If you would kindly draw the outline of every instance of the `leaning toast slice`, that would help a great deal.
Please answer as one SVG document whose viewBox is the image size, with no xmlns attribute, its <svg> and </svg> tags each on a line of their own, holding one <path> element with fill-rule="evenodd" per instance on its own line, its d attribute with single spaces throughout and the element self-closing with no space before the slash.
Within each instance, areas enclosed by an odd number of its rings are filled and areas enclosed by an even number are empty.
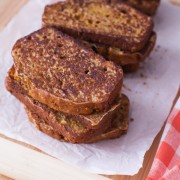
<svg viewBox="0 0 180 180">
<path fill-rule="evenodd" d="M 82 143 L 92 143 L 103 140 L 110 139 L 118 138 L 119 137 L 127 132 L 129 124 L 129 119 L 128 115 L 129 107 L 129 103 L 126 97 L 126 96 L 123 95 L 122 98 L 121 109 L 119 112 L 118 116 L 114 119 L 112 120 L 110 128 L 106 131 L 100 134 L 93 136 L 89 138 L 85 141 Z M 44 119 L 31 111 L 29 109 L 25 108 L 28 115 L 29 119 L 35 126 L 38 129 L 44 133 L 52 137 L 61 141 L 65 141 L 69 142 L 63 135 L 58 132 L 56 132 L 52 126 L 47 123 Z"/>
<path fill-rule="evenodd" d="M 153 23 L 152 18 L 142 14 L 138 11 L 131 7 L 123 3 L 117 1 L 101 0 L 97 1 L 93 0 L 69 0 L 71 1 L 60 2 L 50 5 L 46 5 L 42 19 L 43 23 L 43 26 L 49 26 L 56 27 L 60 30 L 70 35 L 87 41 L 104 44 L 116 47 L 122 50 L 126 50 L 132 52 L 138 51 L 142 49 L 145 45 L 151 34 L 153 27 Z"/>
<path fill-rule="evenodd" d="M 53 28 L 48 28 L 48 27 L 39 30 L 17 41 L 13 48 L 12 53 L 14 60 L 15 71 L 14 78 L 27 90 L 29 95 L 35 99 L 49 106 L 54 109 L 73 114 L 90 114 L 94 111 L 100 111 L 107 110 L 118 95 L 121 89 L 123 74 L 122 69 L 111 62 L 106 61 L 105 59 L 98 55 L 89 48 L 85 47 L 77 41 Z"/>
</svg>

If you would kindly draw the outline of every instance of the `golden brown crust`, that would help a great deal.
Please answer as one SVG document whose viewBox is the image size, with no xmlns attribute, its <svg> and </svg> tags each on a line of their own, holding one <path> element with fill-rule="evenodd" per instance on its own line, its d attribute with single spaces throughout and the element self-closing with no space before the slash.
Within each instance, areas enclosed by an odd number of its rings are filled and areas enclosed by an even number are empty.
<svg viewBox="0 0 180 180">
<path fill-rule="evenodd" d="M 125 73 L 132 72 L 138 70 L 139 64 L 139 63 L 144 61 L 149 55 L 153 49 L 156 42 L 156 34 L 157 33 L 153 32 L 150 37 L 150 38 L 145 46 L 141 51 L 137 52 L 133 52 L 122 51 L 121 49 L 107 46 L 102 44 L 92 43 L 85 41 L 83 41 L 84 45 L 85 45 L 91 48 L 97 53 L 103 56 L 105 59 L 113 61 L 116 64 L 122 66 L 122 68 Z"/>
<path fill-rule="evenodd" d="M 80 143 L 87 142 L 87 140 L 91 138 L 104 132 L 110 127 L 112 119 L 118 114 L 119 114 L 120 108 L 121 107 L 119 101 L 114 105 L 111 108 L 108 112 L 102 113 L 102 112 L 84 116 L 82 115 L 72 115 L 56 111 L 43 104 L 42 104 L 28 96 L 27 92 L 26 92 L 18 82 L 14 80 L 12 76 L 11 75 L 7 77 L 6 82 L 6 86 L 9 91 L 24 104 L 31 112 L 36 114 L 40 117 L 44 119 L 46 123 L 50 125 L 53 129 L 54 132 L 57 132 L 65 138 L 65 140 L 69 141 L 73 143 Z M 53 134 L 52 133 L 52 129 L 49 129 L 49 133 Z M 85 121 L 89 123 L 84 123 Z"/>
<path fill-rule="evenodd" d="M 15 70 L 15 79 L 20 82 L 27 91 L 30 96 L 56 110 L 59 110 L 67 113 L 78 114 L 90 114 L 94 111 L 102 111 L 108 109 L 117 96 L 121 88 L 123 75 L 122 69 L 116 66 L 112 62 L 108 62 L 100 56 L 95 53 L 90 49 L 85 47 L 77 41 L 53 28 L 43 28 L 17 41 L 13 48 L 12 53 L 14 58 Z"/>
<path fill-rule="evenodd" d="M 101 43 L 112 46 L 120 48 L 123 50 L 125 50 L 133 52 L 141 50 L 144 46 L 149 38 L 150 35 L 153 28 L 153 23 L 152 18 L 142 14 L 124 3 L 105 0 L 97 1 L 93 0 L 87 1 L 78 0 L 80 1 L 70 1 L 60 2 L 50 5 L 46 6 L 44 12 L 42 20 L 43 20 L 43 26 L 48 26 L 55 27 L 68 34 L 74 37 L 82 39 L 88 41 L 97 43 Z"/>
<path fill-rule="evenodd" d="M 110 46 L 108 55 L 109 53 L 108 59 L 112 61 L 121 66 L 144 61 L 149 55 L 153 49 L 156 42 L 156 34 L 157 33 L 153 32 L 150 37 L 150 38 L 145 46 L 142 50 L 138 52 L 130 53 L 125 51 L 121 51 L 121 50 L 116 48 L 116 49 L 111 47 Z"/>
<path fill-rule="evenodd" d="M 27 113 L 29 120 L 34 124 L 37 129 L 54 138 L 59 140 L 64 141 L 64 137 L 61 135 L 55 132 L 51 126 L 49 125 L 41 118 L 36 114 L 27 109 L 27 107 L 25 107 L 25 109 Z"/>
<path fill-rule="evenodd" d="M 105 112 L 94 112 L 93 114 L 87 115 L 81 115 L 69 114 L 61 112 L 61 114 L 63 114 L 67 117 L 77 120 L 78 120 L 85 126 L 91 129 L 96 129 L 103 124 L 106 119 L 112 119 L 113 114 L 117 112 L 120 107 L 121 100 L 120 93 L 111 107 L 110 109 Z M 42 105 L 42 109 L 46 109 L 48 111 L 54 112 L 54 114 L 59 113 L 49 107 L 47 109 L 47 105 L 45 105 L 41 103 L 34 99 L 34 100 L 29 96 L 28 91 L 25 90 L 21 84 L 21 83 L 14 79 L 14 67 L 12 67 L 9 71 L 9 75 L 6 79 L 6 84 L 7 88 L 11 93 L 15 93 L 25 95 L 28 102 L 30 102 L 29 104 L 34 106 L 35 108 L 37 104 L 41 107 Z"/>
<path fill-rule="evenodd" d="M 113 120 L 109 129 L 105 132 L 101 134 L 93 136 L 82 143 L 92 143 L 108 139 L 112 139 L 120 137 L 121 135 L 126 133 L 128 129 L 128 121 L 129 123 L 128 116 L 129 106 L 129 102 L 126 96 L 123 95 L 122 100 L 123 98 L 123 102 L 122 104 L 123 108 L 120 110 L 124 112 L 123 113 L 121 112 L 119 116 L 114 119 Z M 52 137 L 61 141 L 67 141 L 67 142 L 69 141 L 60 134 L 60 133 L 55 131 L 52 126 L 51 126 L 41 117 L 31 111 L 27 108 L 25 107 L 27 113 L 30 120 L 36 127 L 38 129 L 48 135 Z"/>
</svg>

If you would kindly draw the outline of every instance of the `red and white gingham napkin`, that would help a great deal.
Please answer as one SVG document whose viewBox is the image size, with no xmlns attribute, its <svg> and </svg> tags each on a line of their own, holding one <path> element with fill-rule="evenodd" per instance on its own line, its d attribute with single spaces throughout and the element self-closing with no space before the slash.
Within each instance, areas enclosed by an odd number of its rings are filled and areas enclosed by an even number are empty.
<svg viewBox="0 0 180 180">
<path fill-rule="evenodd" d="M 147 180 L 180 180 L 180 97 L 169 117 L 164 131 L 163 134 L 160 145 L 155 157 L 152 167 L 149 174 L 147 178 Z"/>
</svg>

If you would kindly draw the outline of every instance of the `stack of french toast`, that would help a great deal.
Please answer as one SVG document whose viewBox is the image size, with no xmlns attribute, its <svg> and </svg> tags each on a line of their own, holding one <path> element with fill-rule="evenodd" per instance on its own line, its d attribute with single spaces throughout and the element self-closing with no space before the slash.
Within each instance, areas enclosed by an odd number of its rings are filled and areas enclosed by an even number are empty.
<svg viewBox="0 0 180 180">
<path fill-rule="evenodd" d="M 63 32 L 75 38 L 77 38 L 84 42 L 84 44 L 90 47 L 97 53 L 103 56 L 107 60 L 113 61 L 118 65 L 122 66 L 124 72 L 131 72 L 135 71 L 139 68 L 139 64 L 143 61 L 148 57 L 154 46 L 156 41 L 156 34 L 153 30 L 153 21 L 151 17 L 145 15 L 126 4 L 119 1 L 101 0 L 96 1 L 94 0 L 89 0 L 85 1 L 79 0 L 69 0 L 71 1 L 61 2 L 46 6 L 44 12 L 42 20 L 43 22 L 43 26 L 49 26 L 54 27 Z M 150 5 L 153 2 L 149 1 Z"/>
<path fill-rule="evenodd" d="M 153 31 L 153 22 L 151 17 L 143 14 L 137 10 L 126 4 L 119 1 L 99 0 L 100 1 L 88 0 L 68 0 L 70 1 L 60 2 L 46 6 L 42 18 L 42 28 L 18 40 L 13 47 L 12 52 L 14 63 L 12 67 L 9 71 L 6 80 L 6 87 L 15 97 L 25 105 L 25 109 L 29 118 L 39 130 L 59 140 L 74 143 L 91 143 L 102 140 L 116 138 L 127 132 L 129 122 L 129 100 L 121 91 L 123 80 L 123 72 L 131 72 L 137 70 L 140 62 L 145 60 L 152 50 L 156 40 L 156 35 Z"/>
<path fill-rule="evenodd" d="M 14 64 L 10 71 L 6 81 L 7 89 L 25 105 L 27 111 L 31 121 L 33 121 L 40 130 L 50 135 L 59 139 L 74 143 L 84 143 L 93 142 L 101 139 L 118 137 L 123 133 L 127 131 L 129 101 L 125 95 L 121 95 L 121 91 L 123 75 L 122 69 L 98 55 L 90 49 L 85 47 L 81 44 L 72 38 L 51 27 L 47 27 L 33 33 L 17 41 L 13 48 L 12 53 L 14 60 Z"/>
</svg>

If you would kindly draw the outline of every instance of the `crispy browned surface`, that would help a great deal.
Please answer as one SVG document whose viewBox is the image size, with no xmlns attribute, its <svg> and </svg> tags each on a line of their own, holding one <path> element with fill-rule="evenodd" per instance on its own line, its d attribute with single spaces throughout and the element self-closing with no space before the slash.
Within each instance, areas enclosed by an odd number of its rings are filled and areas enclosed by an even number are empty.
<svg viewBox="0 0 180 180">
<path fill-rule="evenodd" d="M 123 134 L 127 132 L 128 128 L 129 121 L 128 116 L 129 106 L 129 102 L 125 96 L 123 94 L 122 101 L 123 99 L 122 104 L 121 113 L 119 113 L 119 116 L 112 120 L 111 126 L 107 131 L 103 133 L 90 138 L 85 142 L 83 143 L 93 143 L 99 141 L 108 139 L 112 139 L 120 137 Z M 68 141 L 59 133 L 54 131 L 53 127 L 49 125 L 46 121 L 35 113 L 32 112 L 26 108 L 25 108 L 27 113 L 30 120 L 31 121 L 32 121 L 36 128 L 48 135 L 52 137 L 61 141 Z"/>
<path fill-rule="evenodd" d="M 114 119 L 113 120 L 111 124 L 111 127 L 105 132 L 92 138 L 93 139 L 89 139 L 88 143 L 91 143 L 99 141 L 108 139 L 112 139 L 120 137 L 120 136 L 128 131 L 129 121 L 129 102 L 128 98 L 124 95 L 122 95 L 122 100 L 121 107 L 119 111 L 118 116 Z"/>
<path fill-rule="evenodd" d="M 121 51 L 120 49 L 111 47 L 108 50 L 108 59 L 114 62 L 119 65 L 126 65 L 137 62 L 141 62 L 145 60 L 149 55 L 153 49 L 156 42 L 156 33 L 153 32 L 150 37 L 147 43 L 143 49 L 141 51 L 132 53 L 125 51 Z"/>
<path fill-rule="evenodd" d="M 144 13 L 148 15 L 152 15 L 151 16 L 155 14 L 160 3 L 160 0 L 119 0 L 125 2 L 137 9 Z"/>
<path fill-rule="evenodd" d="M 78 114 L 90 114 L 94 111 L 98 111 L 107 110 L 115 99 L 121 89 L 123 76 L 122 69 L 116 66 L 111 62 L 108 62 L 100 56 L 95 53 L 89 48 L 84 47 L 78 42 L 72 38 L 60 32 L 53 28 L 43 28 L 17 41 L 14 46 L 12 51 L 15 67 L 15 79 L 20 82 L 27 91 L 30 96 L 54 109 L 69 113 Z"/>
<path fill-rule="evenodd" d="M 92 137 L 93 137 L 102 133 L 108 129 L 110 127 L 112 119 L 119 114 L 120 108 L 121 108 L 120 104 L 120 100 L 115 103 L 111 108 L 110 110 L 104 113 L 100 112 L 101 113 L 95 113 L 91 115 L 72 115 L 60 112 L 61 111 L 56 111 L 41 103 L 29 97 L 27 93 L 17 81 L 13 79 L 11 75 L 7 77 L 6 84 L 7 89 L 27 107 L 31 112 L 36 114 L 40 117 L 44 119 L 46 123 L 53 127 L 53 131 L 57 132 L 65 138 L 65 140 L 69 141 L 73 143 L 81 143 L 85 142 Z M 128 98 L 125 98 L 127 103 L 128 102 Z M 49 133 L 51 133 L 51 130 L 49 130 Z"/>
<path fill-rule="evenodd" d="M 105 0 L 101 0 L 97 1 L 93 0 L 76 0 L 74 1 L 70 1 L 60 2 L 50 5 L 46 6 L 44 11 L 43 18 L 43 26 L 51 26 L 56 27 L 62 31 L 72 36 L 80 38 L 88 41 L 97 43 L 101 43 L 119 48 L 123 50 L 132 51 L 132 52 L 141 50 L 144 46 L 149 38 L 150 35 L 153 28 L 153 23 L 152 18 L 142 14 L 124 3 Z"/>
<path fill-rule="evenodd" d="M 44 119 L 39 117 L 37 114 L 32 112 L 25 107 L 25 109 L 27 113 L 29 120 L 34 124 L 37 129 L 54 138 L 59 140 L 64 141 L 64 137 L 61 135 L 57 133 L 53 130 L 52 126 L 48 125 Z"/>
<path fill-rule="evenodd" d="M 110 60 L 117 64 L 118 65 L 122 66 L 124 72 L 132 72 L 137 70 L 140 62 L 144 61 L 149 55 L 153 49 L 156 42 L 156 34 L 157 33 L 153 32 L 150 37 L 150 38 L 145 46 L 141 51 L 137 52 L 132 52 L 122 51 L 122 50 L 118 48 L 110 47 L 106 45 L 96 43 L 92 43 L 85 41 L 82 42 L 87 46 L 91 48 L 97 53 L 103 56 L 105 59 Z"/>
</svg>

